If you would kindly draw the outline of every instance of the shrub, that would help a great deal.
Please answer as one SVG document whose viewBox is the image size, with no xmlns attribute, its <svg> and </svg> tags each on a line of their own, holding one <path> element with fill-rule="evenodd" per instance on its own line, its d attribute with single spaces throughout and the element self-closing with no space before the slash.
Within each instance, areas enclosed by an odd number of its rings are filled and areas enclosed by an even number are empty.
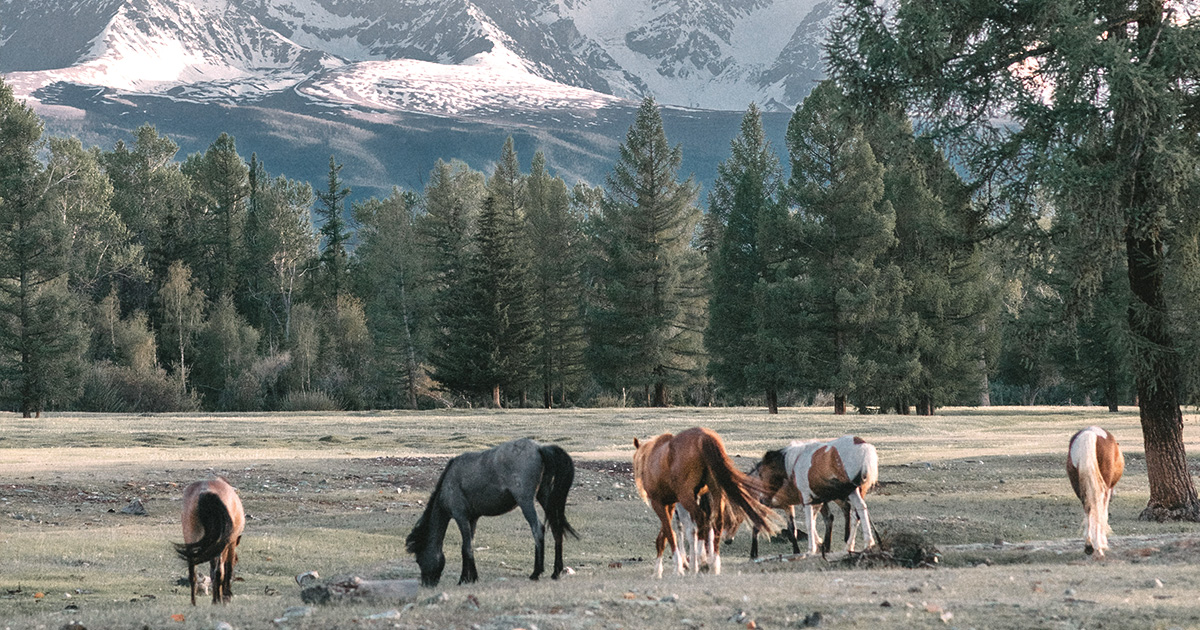
<svg viewBox="0 0 1200 630">
<path fill-rule="evenodd" d="M 162 369 L 138 370 L 114 365 L 108 362 L 102 362 L 94 365 L 84 380 L 83 392 L 79 401 L 79 409 L 85 411 L 115 413 L 150 412 L 176 412 L 195 411 L 200 407 L 195 395 L 182 392 L 177 381 L 173 379 Z"/>
<path fill-rule="evenodd" d="M 286 411 L 340 411 L 340 407 L 333 397 L 320 390 L 291 392 L 282 400 L 281 410 Z"/>
</svg>

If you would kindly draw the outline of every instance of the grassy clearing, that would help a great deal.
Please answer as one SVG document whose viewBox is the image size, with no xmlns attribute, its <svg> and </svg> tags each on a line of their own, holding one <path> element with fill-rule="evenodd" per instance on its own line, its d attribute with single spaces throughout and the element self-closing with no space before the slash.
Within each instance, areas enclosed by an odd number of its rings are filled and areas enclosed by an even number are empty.
<svg viewBox="0 0 1200 630">
<path fill-rule="evenodd" d="M 560 444 L 576 458 L 578 471 L 567 514 L 584 539 L 567 543 L 567 562 L 577 573 L 561 581 L 529 582 L 533 547 L 526 523 L 516 514 L 480 521 L 476 542 L 481 583 L 457 587 L 459 538 L 453 526 L 446 537 L 447 569 L 440 588 L 423 590 L 422 598 L 448 593 L 446 601 L 419 604 L 391 619 L 369 619 L 387 606 L 327 608 L 281 625 L 288 628 L 444 628 L 525 629 L 679 628 L 800 627 L 820 612 L 820 627 L 1113 628 L 1199 627 L 1200 525 L 1137 522 L 1149 494 L 1136 410 L 1111 415 L 1098 408 L 950 409 L 932 418 L 885 416 L 835 416 L 822 409 L 789 409 L 774 418 L 757 409 L 681 409 L 662 410 L 450 411 L 412 413 L 196 415 L 71 415 L 30 420 L 0 414 L 0 628 L 59 628 L 73 619 L 90 628 L 211 628 L 220 620 L 241 628 L 274 628 L 287 607 L 301 605 L 293 575 L 315 569 L 323 576 L 414 577 L 418 571 L 402 544 L 447 457 L 523 435 Z M 917 532 L 942 549 L 944 566 L 935 570 L 846 569 L 838 561 L 844 556 L 750 563 L 745 533 L 724 549 L 724 575 L 653 580 L 651 573 L 657 520 L 635 495 L 627 470 L 633 439 L 698 425 L 716 429 L 744 469 L 764 451 L 795 439 L 857 433 L 878 445 L 883 485 L 868 498 L 873 520 L 883 533 Z M 238 487 L 251 518 L 243 542 L 234 602 L 228 607 L 189 606 L 185 587 L 175 584 L 184 571 L 168 544 L 179 539 L 178 502 L 182 485 L 216 472 Z M 1127 456 L 1127 470 L 1112 504 L 1113 554 L 1101 563 L 1084 557 L 1078 537 L 1082 513 L 1063 473 L 1066 444 L 1072 431 L 1097 422 L 1117 435 Z M 135 496 L 145 504 L 150 516 L 127 516 L 118 512 Z M 1200 449 L 1195 417 L 1186 417 L 1189 453 Z M 767 542 L 763 553 L 784 553 L 786 544 Z"/>
</svg>

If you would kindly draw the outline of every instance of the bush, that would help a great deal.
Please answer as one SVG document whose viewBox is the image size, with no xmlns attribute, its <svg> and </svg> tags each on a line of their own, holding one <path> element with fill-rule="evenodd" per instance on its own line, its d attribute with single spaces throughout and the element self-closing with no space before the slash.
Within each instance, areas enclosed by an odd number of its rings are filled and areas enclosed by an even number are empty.
<svg viewBox="0 0 1200 630">
<path fill-rule="evenodd" d="M 286 395 L 281 404 L 281 411 L 338 411 L 342 409 L 335 400 L 325 392 L 317 390 L 293 392 Z"/>
<path fill-rule="evenodd" d="M 199 403 L 195 396 L 181 391 L 178 382 L 173 379 L 162 369 L 138 370 L 103 362 L 94 365 L 85 378 L 83 392 L 79 401 L 79 409 L 83 411 L 115 413 L 154 412 L 183 412 L 199 410 Z"/>
</svg>

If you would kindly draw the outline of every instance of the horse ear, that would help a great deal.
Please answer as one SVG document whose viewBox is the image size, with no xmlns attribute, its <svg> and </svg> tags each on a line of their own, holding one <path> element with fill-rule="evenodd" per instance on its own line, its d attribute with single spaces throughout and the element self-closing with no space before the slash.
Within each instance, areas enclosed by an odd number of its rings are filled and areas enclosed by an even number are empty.
<svg viewBox="0 0 1200 630">
<path fill-rule="evenodd" d="M 636 436 L 633 440 L 633 444 L 635 448 L 635 449 L 640 447 L 640 443 Z"/>
</svg>

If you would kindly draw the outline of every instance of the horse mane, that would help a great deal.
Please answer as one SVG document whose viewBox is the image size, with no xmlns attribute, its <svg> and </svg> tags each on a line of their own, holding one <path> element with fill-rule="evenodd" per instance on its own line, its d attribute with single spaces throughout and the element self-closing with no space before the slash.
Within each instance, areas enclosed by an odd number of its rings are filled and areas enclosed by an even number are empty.
<svg viewBox="0 0 1200 630">
<path fill-rule="evenodd" d="M 438 500 L 446 476 L 457 458 L 452 458 L 447 464 L 438 479 L 422 514 L 406 539 L 405 547 L 407 552 L 417 554 L 424 550 L 429 541 L 430 523 L 433 510 Z"/>
</svg>

